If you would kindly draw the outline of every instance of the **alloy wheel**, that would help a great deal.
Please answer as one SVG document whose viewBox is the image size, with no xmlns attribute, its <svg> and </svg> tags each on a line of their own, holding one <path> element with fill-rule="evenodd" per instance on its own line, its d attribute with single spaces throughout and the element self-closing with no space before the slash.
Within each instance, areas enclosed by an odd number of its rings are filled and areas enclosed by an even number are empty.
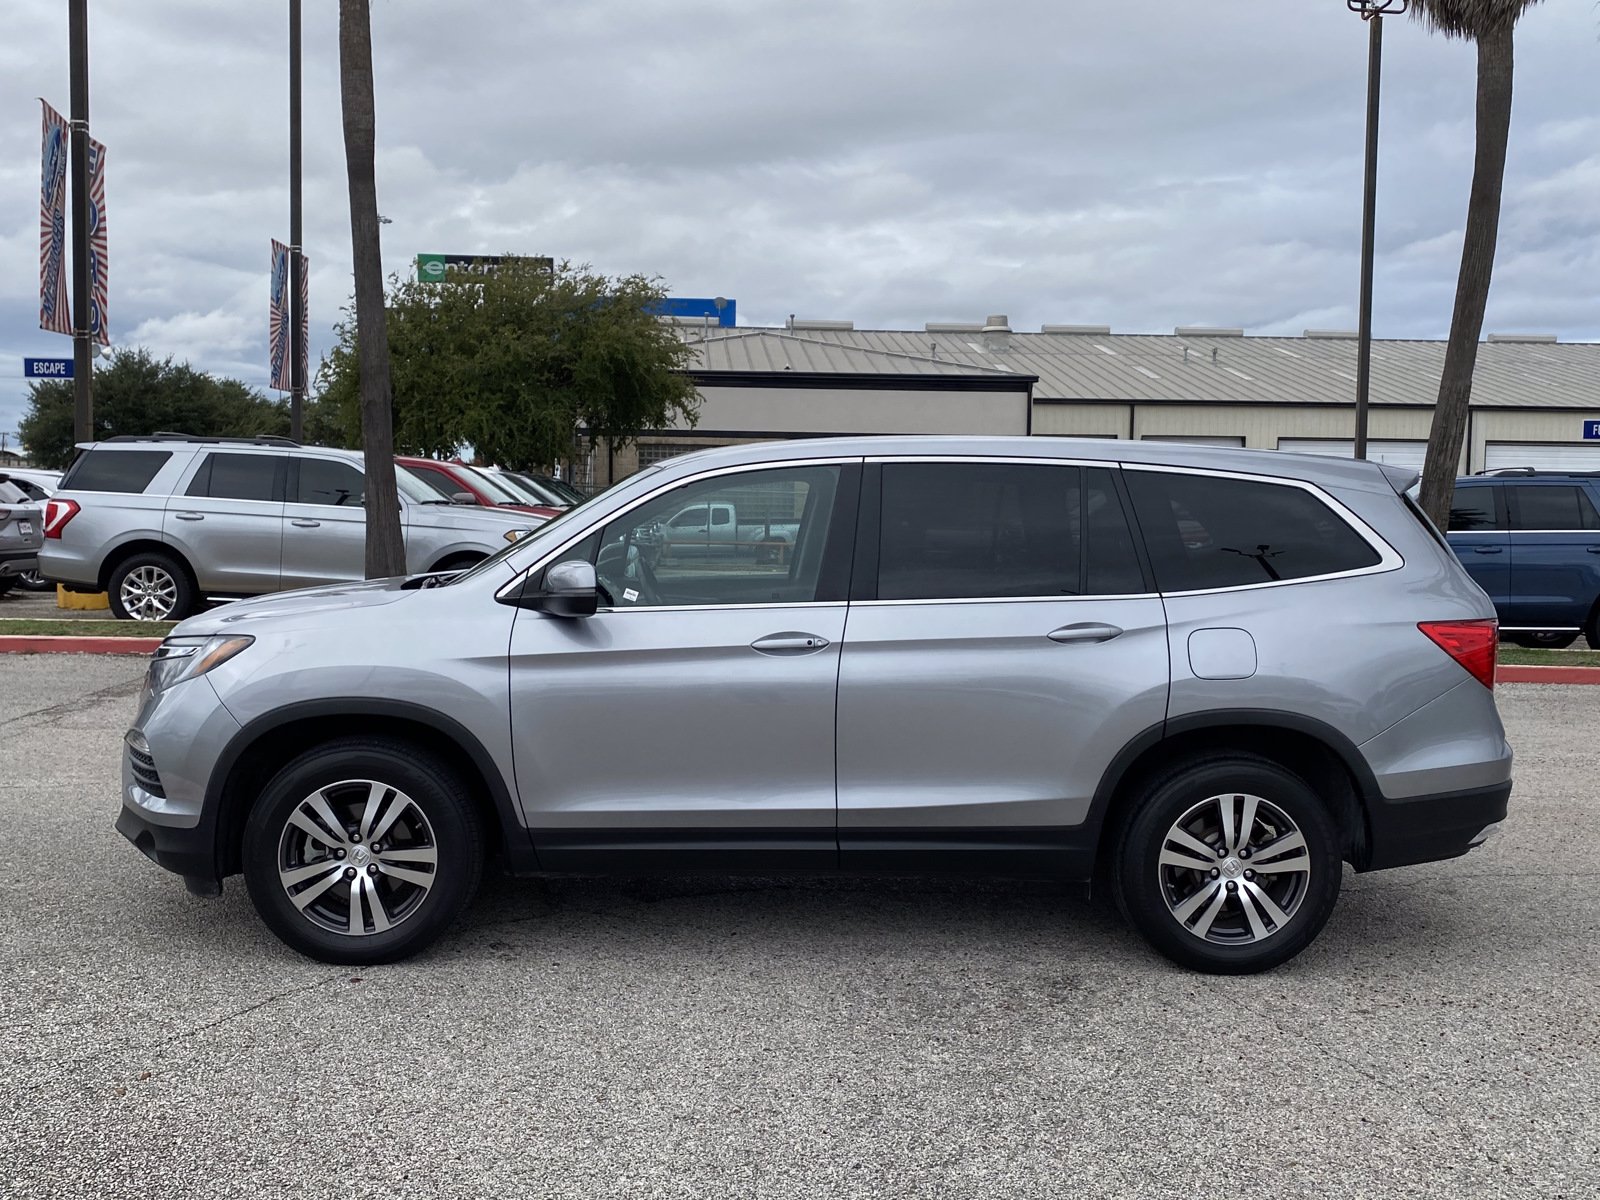
<svg viewBox="0 0 1600 1200">
<path fill-rule="evenodd" d="M 1170 826 L 1162 842 L 1157 868 L 1159 889 L 1173 918 L 1193 937 L 1223 945 L 1250 945 L 1280 933 L 1306 899 L 1311 879 L 1311 857 L 1303 832 L 1285 812 L 1257 795 L 1224 792 L 1193 805 Z"/>
<path fill-rule="evenodd" d="M 280 833 L 276 863 L 279 881 L 292 904 L 312 923 L 333 933 L 356 937 L 385 933 L 419 911 L 438 878 L 438 849 L 432 827 L 422 809 L 402 791 L 382 782 L 362 779 L 341 781 L 320 788 L 294 806 Z"/>
<path fill-rule="evenodd" d="M 119 589 L 119 598 L 125 611 L 135 620 L 164 620 L 171 614 L 176 606 L 178 597 L 178 582 L 169 571 L 154 565 L 143 565 L 129 572 L 124 578 Z"/>
</svg>

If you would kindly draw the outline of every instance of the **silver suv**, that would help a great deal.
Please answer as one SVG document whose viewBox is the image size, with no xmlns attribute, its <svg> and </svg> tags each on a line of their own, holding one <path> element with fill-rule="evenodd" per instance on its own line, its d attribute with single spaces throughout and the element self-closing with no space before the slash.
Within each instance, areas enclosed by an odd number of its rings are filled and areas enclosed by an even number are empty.
<svg viewBox="0 0 1600 1200">
<path fill-rule="evenodd" d="M 47 505 L 40 574 L 75 590 L 106 592 L 116 617 L 146 620 L 180 619 L 194 613 L 204 600 L 234 598 L 362 579 L 364 572 L 363 458 L 356 452 L 300 445 L 283 438 L 233 439 L 160 434 L 148 437 L 119 437 L 85 445 Z M 529 514 L 456 506 L 397 467 L 408 569 L 418 572 L 460 570 L 494 554 L 544 521 Z"/>
<path fill-rule="evenodd" d="M 29 489 L 19 487 L 6 473 L 0 473 L 0 594 L 7 592 L 37 569 L 39 552 L 43 535 L 43 509 L 29 496 Z"/>
<path fill-rule="evenodd" d="M 470 571 L 251 600 L 183 623 L 157 652 L 126 747 L 121 833 L 204 895 L 240 871 L 260 916 L 289 945 L 328 962 L 368 963 L 405 957 L 434 940 L 465 907 L 490 859 L 511 873 L 955 873 L 1104 881 L 1137 931 L 1177 963 L 1223 974 L 1267 969 L 1306 948 L 1331 915 L 1345 862 L 1362 872 L 1461 855 L 1506 816 L 1512 758 L 1494 704 L 1495 610 L 1404 492 L 1413 476 L 1364 462 L 1174 445 L 1056 439 L 895 439 L 753 444 L 674 458 L 634 476 Z M 675 543 L 671 556 L 651 553 L 650 532 L 690 505 L 718 505 L 795 532 L 783 555 Z"/>
</svg>

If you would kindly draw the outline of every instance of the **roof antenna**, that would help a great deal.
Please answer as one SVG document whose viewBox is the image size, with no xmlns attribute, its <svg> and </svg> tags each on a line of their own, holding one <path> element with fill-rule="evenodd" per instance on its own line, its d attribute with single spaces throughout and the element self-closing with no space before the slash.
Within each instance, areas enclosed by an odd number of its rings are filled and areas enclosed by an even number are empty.
<svg viewBox="0 0 1600 1200">
<path fill-rule="evenodd" d="M 1211 360 L 1213 365 L 1216 365 L 1218 361 L 1218 349 L 1213 346 L 1211 353 Z"/>
<path fill-rule="evenodd" d="M 1189 360 L 1189 348 L 1186 346 L 1183 347 L 1183 361 L 1186 366 Z"/>
<path fill-rule="evenodd" d="M 789 314 L 786 324 L 786 329 L 792 331 L 795 318 L 795 314 Z"/>
<path fill-rule="evenodd" d="M 937 359 L 938 355 L 938 342 L 930 342 L 930 355 L 933 359 Z"/>
</svg>

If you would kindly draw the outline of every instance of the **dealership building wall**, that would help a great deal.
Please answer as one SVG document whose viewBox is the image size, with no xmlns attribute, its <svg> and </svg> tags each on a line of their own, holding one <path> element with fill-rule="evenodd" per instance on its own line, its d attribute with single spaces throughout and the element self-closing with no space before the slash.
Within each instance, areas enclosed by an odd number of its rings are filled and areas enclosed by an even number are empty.
<svg viewBox="0 0 1600 1200">
<path fill-rule="evenodd" d="M 1353 442 L 1356 341 L 1348 332 L 1307 331 L 1304 337 L 1247 337 L 1238 329 L 1180 328 L 1170 335 L 1116 334 L 1097 326 L 1046 326 L 1037 333 L 1013 331 L 1003 316 L 981 322 L 926 325 L 923 330 L 857 330 L 847 321 L 794 321 L 782 328 L 694 328 L 683 331 L 697 358 L 691 371 L 702 398 L 696 426 L 651 431 L 594 466 L 593 482 L 623 477 L 643 464 L 693 449 L 767 439 L 854 434 L 1005 434 L 1210 442 L 1262 449 L 1349 455 Z M 1600 470 L 1600 343 L 1562 343 L 1541 335 L 1492 335 L 1479 349 L 1472 408 L 1460 469 L 1463 473 L 1508 466 Z M 1368 457 L 1420 469 L 1445 352 L 1443 341 L 1374 342 Z"/>
</svg>

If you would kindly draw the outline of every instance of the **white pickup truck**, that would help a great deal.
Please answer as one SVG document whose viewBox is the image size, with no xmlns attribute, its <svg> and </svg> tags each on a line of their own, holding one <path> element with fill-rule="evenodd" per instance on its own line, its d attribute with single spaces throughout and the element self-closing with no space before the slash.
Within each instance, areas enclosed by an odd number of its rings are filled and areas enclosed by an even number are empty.
<svg viewBox="0 0 1600 1200">
<path fill-rule="evenodd" d="M 688 557 L 705 553 L 754 552 L 760 560 L 785 562 L 797 536 L 799 521 L 741 521 L 733 503 L 711 502 L 690 505 L 680 510 L 654 531 L 662 557 Z"/>
</svg>

